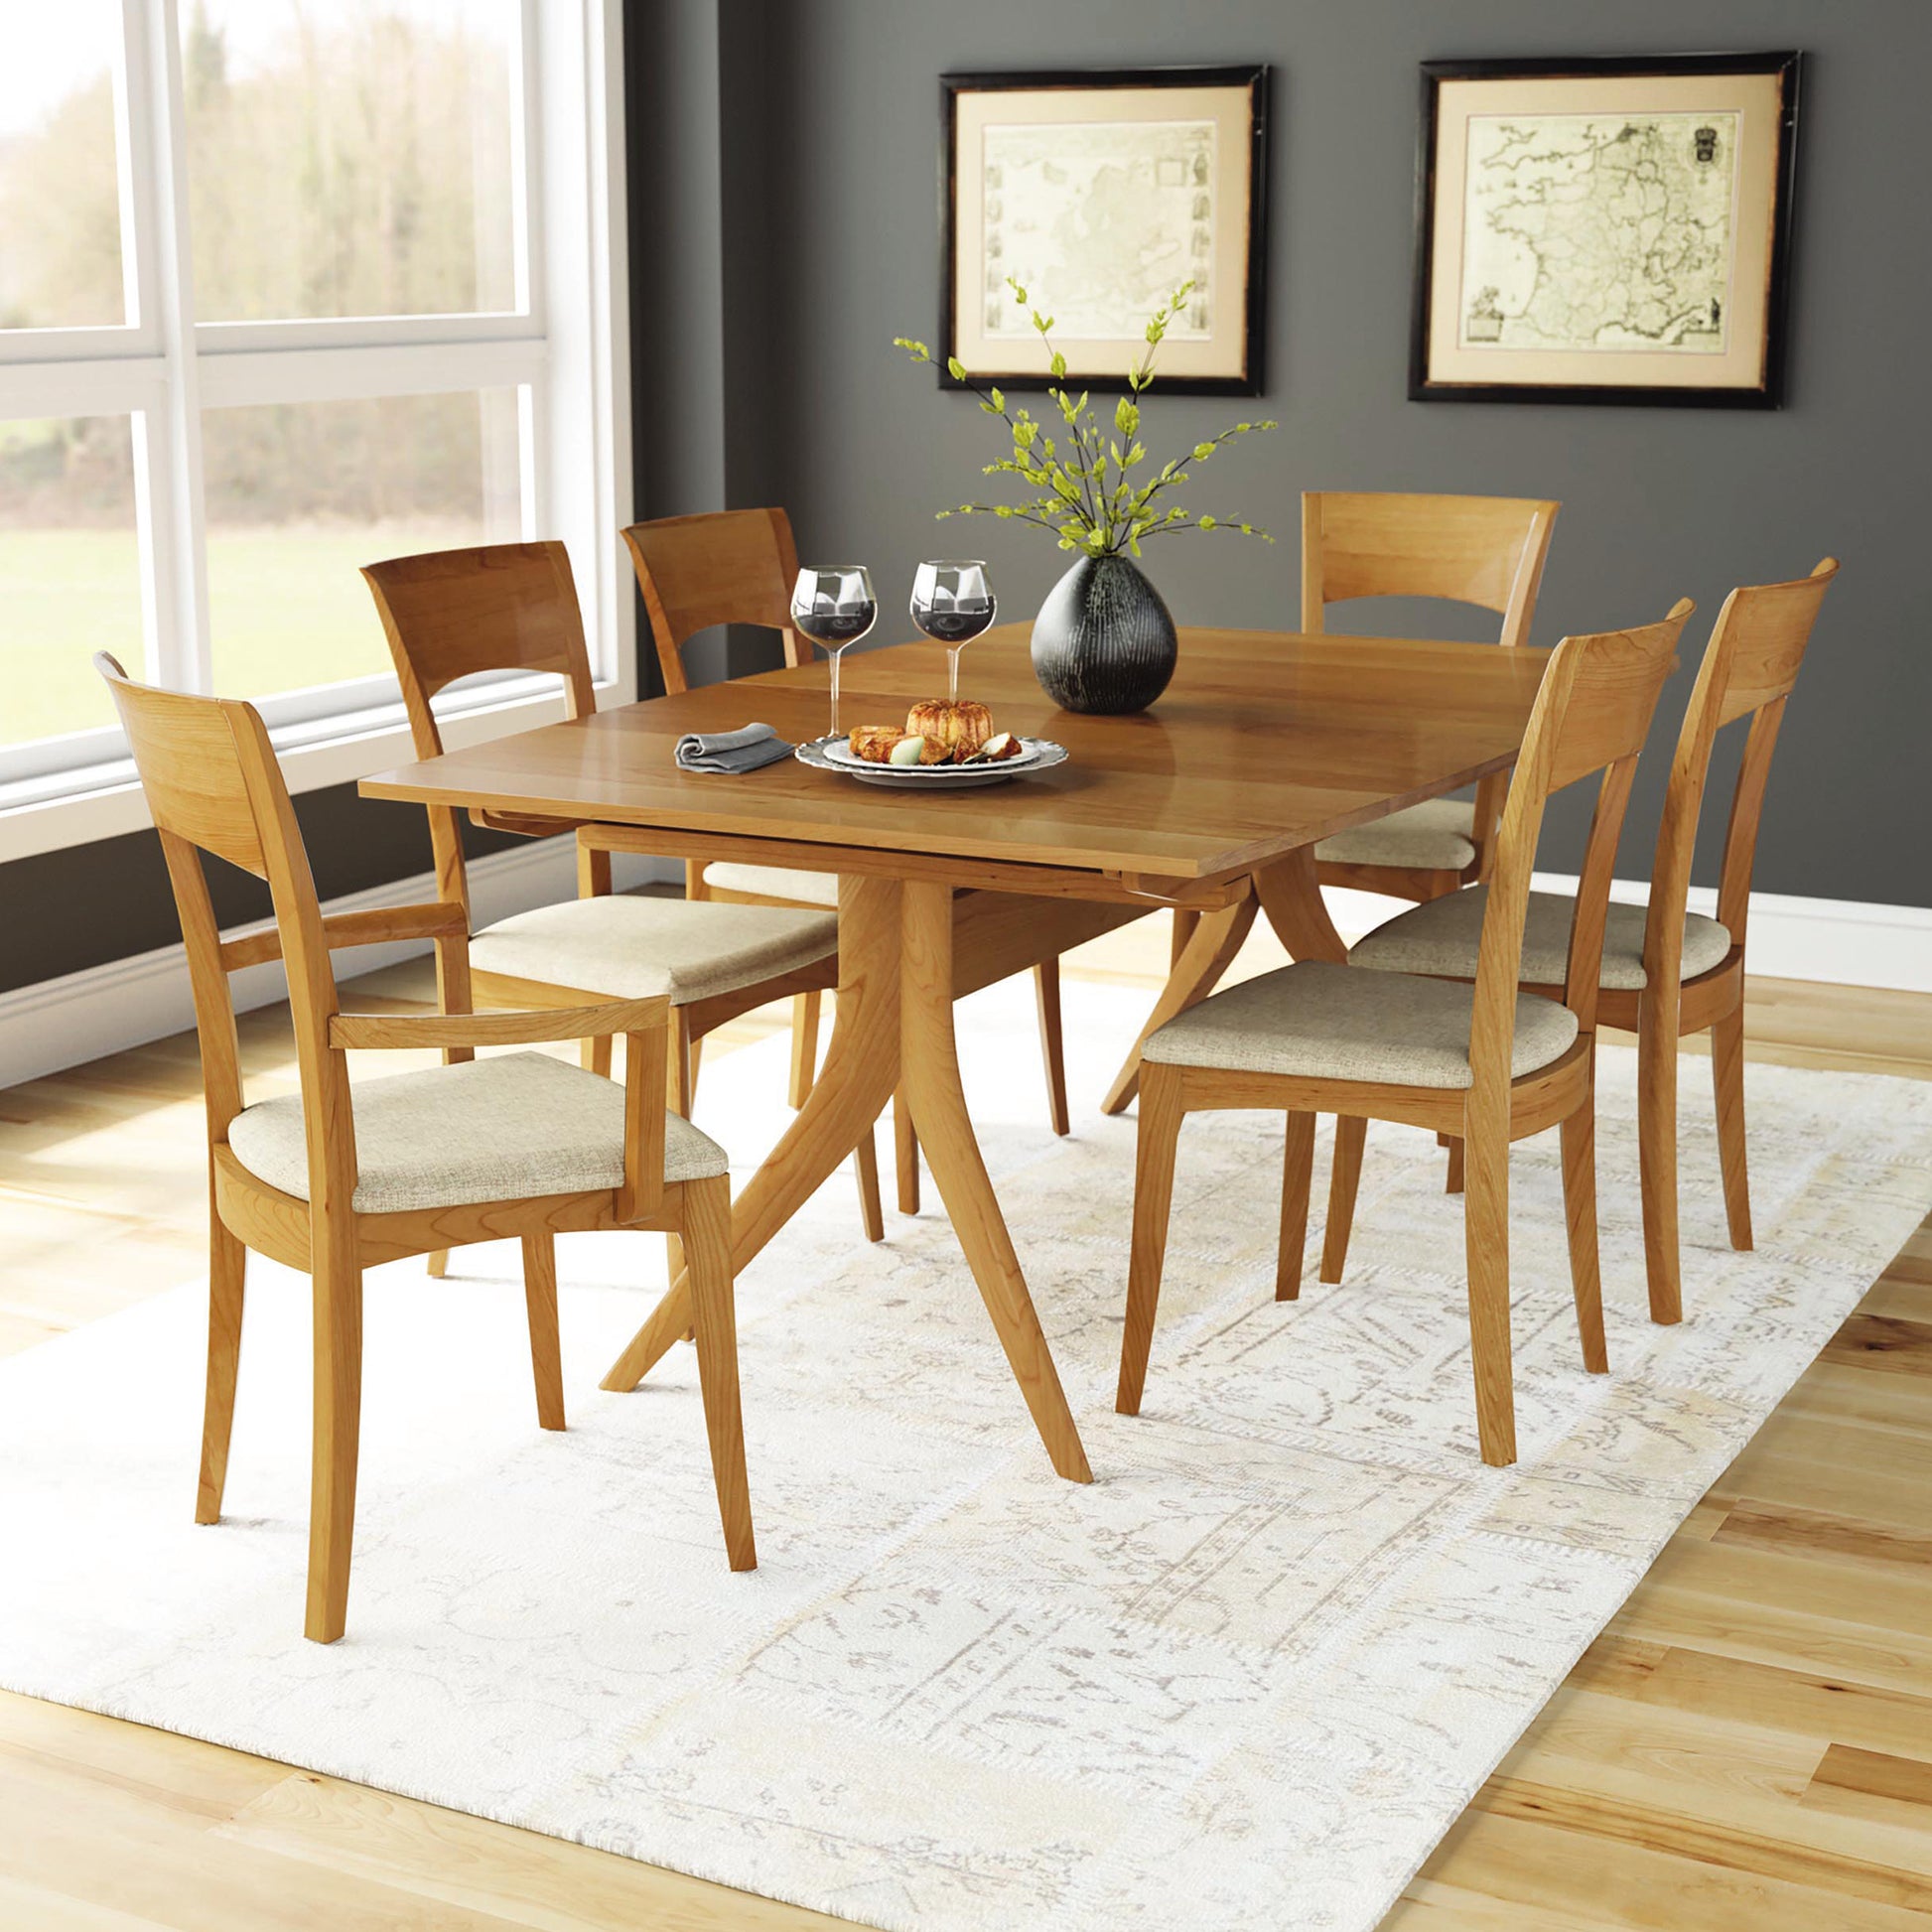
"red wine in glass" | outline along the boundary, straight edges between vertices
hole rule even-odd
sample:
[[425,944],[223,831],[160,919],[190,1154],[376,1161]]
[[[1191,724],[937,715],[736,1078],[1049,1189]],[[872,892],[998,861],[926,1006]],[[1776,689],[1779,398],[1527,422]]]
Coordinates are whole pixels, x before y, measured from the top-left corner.
[[840,667],[844,649],[871,631],[879,610],[868,570],[862,566],[805,567],[799,571],[789,608],[793,626],[829,654],[830,670],[830,736],[840,737]]
[[949,681],[948,698],[958,700],[958,655],[965,644],[985,631],[993,623],[998,609],[983,562],[976,560],[932,560],[917,566],[909,608],[914,622],[924,634],[948,646]]

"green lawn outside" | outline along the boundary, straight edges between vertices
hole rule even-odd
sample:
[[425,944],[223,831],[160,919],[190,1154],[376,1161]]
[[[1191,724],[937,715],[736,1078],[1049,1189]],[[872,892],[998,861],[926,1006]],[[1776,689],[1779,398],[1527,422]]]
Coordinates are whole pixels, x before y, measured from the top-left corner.
[[[358,566],[376,559],[477,540],[471,532],[445,526],[403,529],[386,526],[380,530],[256,530],[209,533],[207,550],[214,687],[224,696],[247,698],[390,670],[386,642]],[[111,649],[136,676],[145,675],[135,540],[130,532],[36,530],[0,532],[0,744],[12,744],[111,723],[111,707],[89,661],[95,649]]]

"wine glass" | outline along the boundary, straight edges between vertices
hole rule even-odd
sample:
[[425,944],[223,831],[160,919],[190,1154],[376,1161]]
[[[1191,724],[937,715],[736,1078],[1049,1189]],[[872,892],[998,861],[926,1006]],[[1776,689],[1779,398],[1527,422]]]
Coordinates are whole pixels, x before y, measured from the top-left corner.
[[869,572],[863,565],[807,566],[798,572],[791,599],[790,614],[794,627],[829,654],[830,666],[830,736],[840,737],[840,664],[844,649],[868,633],[876,621],[878,608]]
[[933,560],[920,563],[915,573],[909,608],[914,624],[926,635],[949,646],[949,700],[958,700],[958,655],[965,644],[985,631],[994,621],[997,606],[982,560]]

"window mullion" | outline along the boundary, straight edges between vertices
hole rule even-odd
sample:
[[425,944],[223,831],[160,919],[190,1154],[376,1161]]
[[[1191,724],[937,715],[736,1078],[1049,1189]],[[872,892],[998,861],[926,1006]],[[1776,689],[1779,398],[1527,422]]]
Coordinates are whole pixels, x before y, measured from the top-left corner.
[[190,249],[186,142],[177,0],[124,0],[129,28],[129,143],[147,187],[135,199],[137,260],[143,263],[142,286],[151,296],[165,378],[162,402],[144,419],[137,483],[151,673],[159,683],[203,693],[211,688],[205,544],[200,383],[196,358],[193,266]]

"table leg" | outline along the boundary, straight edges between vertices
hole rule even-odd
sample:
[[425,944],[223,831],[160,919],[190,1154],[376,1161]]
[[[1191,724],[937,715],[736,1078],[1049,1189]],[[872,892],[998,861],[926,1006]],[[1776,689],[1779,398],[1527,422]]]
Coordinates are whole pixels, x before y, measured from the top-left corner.
[[[899,1051],[900,888],[895,881],[847,877],[841,879],[839,994],[827,1058],[783,1137],[735,1200],[732,1215],[733,1277],[742,1272],[870,1131],[897,1079]],[[611,1368],[601,1384],[606,1390],[628,1391],[690,1326],[689,1279],[681,1275]]]
[[1254,874],[1255,895],[1279,938],[1293,960],[1325,960],[1345,963],[1348,948],[1332,921],[1318,885],[1312,845],[1299,848]]
[[900,1083],[910,1109],[916,1136],[1015,1375],[1056,1472],[1072,1481],[1091,1481],[1090,1467],[974,1135],[960,1080],[953,1024],[953,893],[945,884],[911,881],[903,884],[903,961],[900,997],[901,1050]]
[[1257,915],[1257,901],[1251,894],[1224,907],[1201,913],[1174,963],[1170,978],[1101,1105],[1110,1116],[1124,1111],[1138,1091],[1142,1043],[1161,1026],[1207,997],[1237,954]]
[[[974,1136],[960,1081],[953,1028],[953,894],[950,886],[846,877],[841,881],[839,993],[833,1034],[823,1068],[786,1133],[733,1204],[733,1274],[745,1268],[867,1134],[896,1085],[903,1093],[917,1136],[1012,1368],[1056,1471],[1071,1480],[1091,1481],[1090,1468]],[[603,1379],[605,1389],[627,1392],[691,1325],[689,1279],[681,1275]]]

